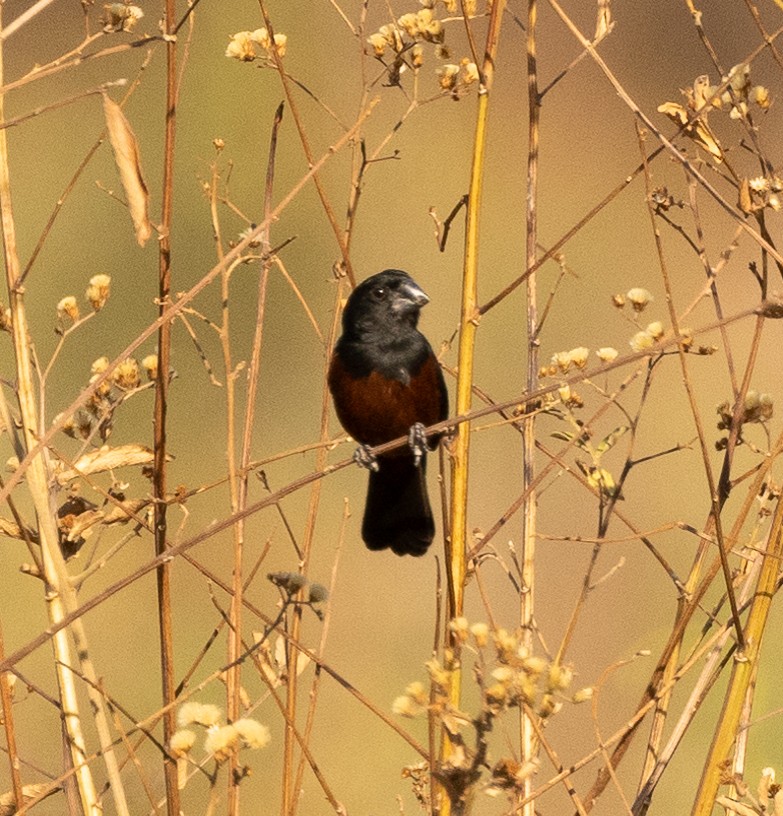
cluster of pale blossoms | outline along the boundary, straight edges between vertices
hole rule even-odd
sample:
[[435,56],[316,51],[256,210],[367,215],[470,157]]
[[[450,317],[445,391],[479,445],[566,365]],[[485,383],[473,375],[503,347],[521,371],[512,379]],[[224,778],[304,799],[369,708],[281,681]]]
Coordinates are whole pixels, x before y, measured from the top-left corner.
[[[760,393],[755,390],[749,390],[746,394],[739,420],[740,429],[746,424],[763,424],[772,418],[774,411],[774,401],[773,396],[767,393]],[[718,430],[725,430],[730,431],[733,425],[734,404],[727,400],[716,407],[719,418],[717,425]],[[716,449],[721,450],[725,449],[728,443],[728,437],[722,437],[715,442]],[[741,430],[739,439],[742,440]]]
[[[568,697],[564,694],[573,682],[573,672],[571,668],[532,654],[523,640],[521,632],[510,632],[503,628],[491,629],[486,623],[480,622],[471,625],[465,617],[453,619],[449,625],[452,635],[463,648],[477,652],[492,648],[495,657],[482,660],[473,667],[482,692],[482,710],[485,715],[495,717],[508,708],[527,705],[545,720],[561,710],[563,698],[577,704],[592,697],[592,688],[583,689]],[[438,714],[447,726],[460,727],[474,722],[475,718],[453,709],[449,702],[449,690],[455,668],[453,654],[447,651],[443,662],[433,657],[425,663],[432,691],[428,691],[423,683],[417,681],[408,685],[403,694],[393,701],[393,712],[402,716],[415,717],[429,710]]]
[[[99,383],[85,404],[85,409],[66,419],[62,426],[63,433],[75,439],[89,439],[98,425],[101,435],[105,442],[111,429],[111,417],[123,398],[141,386],[141,369],[144,370],[149,381],[156,380],[158,369],[158,354],[151,354],[144,357],[140,364],[135,358],[126,358],[115,367],[109,376]],[[108,356],[101,356],[92,362],[89,381],[90,385],[102,376],[109,366],[110,362]],[[54,422],[61,420],[58,414]]]
[[202,748],[220,765],[243,749],[260,749],[268,745],[271,739],[269,729],[263,724],[252,718],[242,718],[227,724],[222,724],[222,711],[217,705],[194,702],[187,702],[180,707],[177,717],[178,729],[172,736],[169,743],[169,750],[177,760],[180,783],[180,787],[184,786],[189,756],[197,740],[197,734],[189,727],[196,724],[207,731]]
[[105,5],[101,21],[104,27],[104,32],[108,33],[121,32],[131,32],[134,28],[136,24],[145,14],[139,6],[128,3],[119,2]]
[[[105,306],[110,293],[111,276],[104,274],[99,274],[91,278],[85,293],[85,297],[94,312],[100,311]],[[70,295],[61,299],[56,306],[57,315],[62,324],[68,322],[75,323],[80,319],[80,311],[76,297]]]
[[[657,110],[664,114],[719,164],[724,160],[724,151],[717,137],[709,125],[708,113],[713,110],[728,110],[732,119],[751,122],[751,108],[754,104],[764,113],[770,108],[772,101],[769,89],[761,85],[754,85],[751,80],[751,71],[749,63],[741,63],[732,67],[719,86],[711,85],[707,74],[697,77],[692,86],[681,90],[686,103],[664,102]],[[770,165],[764,164],[764,175],[739,179],[739,207],[746,214],[756,213],[767,207],[776,211],[783,209],[783,180]]]
[[[436,0],[422,0],[423,8],[418,11],[404,14],[394,23],[383,25],[367,39],[376,58],[383,59],[389,51],[394,59],[394,68],[397,76],[407,67],[402,55],[408,58],[413,69],[419,69],[424,63],[424,43],[434,44],[436,57],[445,62],[435,70],[440,87],[458,98],[456,92],[479,80],[478,66],[466,57],[455,63],[451,62],[451,53],[445,42],[445,28],[435,12]],[[455,13],[460,5],[455,0],[442,3],[448,13]],[[466,13],[470,17],[476,13],[476,1],[465,2]]]
[[231,36],[229,44],[225,52],[226,57],[246,62],[251,62],[259,58],[256,48],[260,48],[268,57],[273,49],[280,58],[285,57],[287,42],[287,35],[276,32],[271,38],[266,28],[260,28],[253,31],[241,31]]

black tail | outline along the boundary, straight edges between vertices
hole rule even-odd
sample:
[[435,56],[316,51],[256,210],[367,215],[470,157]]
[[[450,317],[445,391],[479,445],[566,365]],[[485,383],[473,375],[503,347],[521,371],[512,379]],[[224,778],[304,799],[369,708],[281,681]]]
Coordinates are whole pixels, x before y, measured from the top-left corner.
[[378,458],[379,471],[370,471],[369,483],[362,528],[362,536],[369,550],[379,550],[390,548],[396,555],[423,556],[434,538],[435,527],[426,487],[425,457],[417,468],[411,456]]

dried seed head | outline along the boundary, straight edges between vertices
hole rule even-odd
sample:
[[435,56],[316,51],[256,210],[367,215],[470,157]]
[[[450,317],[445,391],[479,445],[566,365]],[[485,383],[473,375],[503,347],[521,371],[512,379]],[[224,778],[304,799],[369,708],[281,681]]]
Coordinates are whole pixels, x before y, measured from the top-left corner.
[[616,359],[619,354],[618,350],[612,347],[601,347],[596,352],[597,357],[604,363],[611,362]]
[[86,293],[86,298],[90,303],[94,311],[98,311],[104,307],[109,296],[111,277],[105,274],[99,274],[91,278]]
[[133,358],[127,358],[116,367],[111,375],[111,379],[116,386],[124,390],[130,390],[139,386],[140,382],[140,376],[138,362]]
[[488,640],[489,628],[487,624],[482,622],[478,622],[473,624],[470,628],[470,631],[474,638],[477,647],[481,648],[487,645]]
[[185,757],[190,751],[195,743],[196,735],[193,731],[186,729],[182,729],[175,732],[172,736],[169,743],[169,748],[175,758]]
[[652,348],[655,344],[655,338],[646,331],[640,331],[632,337],[629,342],[631,347],[635,352],[640,352]]
[[647,289],[636,287],[629,290],[626,295],[627,298],[636,312],[641,312],[646,308],[653,299],[652,295]]
[[209,728],[215,726],[220,721],[221,715],[221,711],[218,706],[211,704],[205,704],[194,701],[189,701],[180,706],[177,716],[178,725],[182,728],[192,724],[197,724]]
[[253,32],[247,31],[240,31],[232,36],[225,52],[226,57],[243,61],[252,61],[256,58],[256,54],[254,46]]
[[142,366],[147,374],[149,380],[153,381],[157,378],[158,368],[158,358],[157,354],[150,354],[143,358],[142,362]]
[[236,751],[239,738],[239,734],[234,724],[211,728],[204,745],[205,749],[208,753],[212,754],[217,762],[221,763],[229,759]]
[[251,718],[242,718],[235,721],[233,724],[244,746],[253,749],[259,749],[264,747],[270,742],[271,736],[268,728],[259,722]]
[[62,320],[69,319],[75,323],[79,318],[79,310],[76,298],[73,296],[66,296],[60,300],[56,307],[58,316]]

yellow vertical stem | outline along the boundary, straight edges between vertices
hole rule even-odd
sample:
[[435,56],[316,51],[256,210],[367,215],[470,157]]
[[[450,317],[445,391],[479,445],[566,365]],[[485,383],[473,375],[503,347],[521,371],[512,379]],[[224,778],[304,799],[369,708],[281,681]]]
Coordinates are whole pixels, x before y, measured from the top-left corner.
[[[477,293],[480,208],[482,192],[490,92],[494,71],[495,58],[505,0],[495,0],[491,11],[479,90],[466,223],[458,360],[456,415],[461,416],[470,412],[478,297]],[[448,574],[448,601],[447,618],[454,618],[463,615],[463,599],[466,568],[467,511],[470,438],[470,422],[459,423],[452,449],[450,538],[447,542]],[[450,703],[456,708],[460,707],[462,679],[458,659],[451,677],[449,692]],[[442,816],[451,814],[451,803],[444,800],[441,811]],[[444,756],[448,751],[448,738],[444,735]]]
[[743,709],[747,702],[747,696],[758,662],[761,644],[777,582],[783,550],[783,502],[779,498],[766,550],[762,562],[761,570],[744,631],[745,648],[736,651],[732,673],[726,693],[723,708],[704,769],[696,800],[692,812],[692,816],[711,816],[723,773],[723,765],[735,741]]

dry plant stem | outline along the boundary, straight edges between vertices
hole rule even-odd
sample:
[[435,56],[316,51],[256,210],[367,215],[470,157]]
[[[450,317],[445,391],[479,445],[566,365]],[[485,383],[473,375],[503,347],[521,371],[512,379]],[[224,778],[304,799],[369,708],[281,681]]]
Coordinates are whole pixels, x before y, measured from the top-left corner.
[[[8,672],[1,672],[0,677],[0,701],[2,705],[2,715],[8,756],[11,781],[16,810],[23,804],[23,797],[18,755],[17,752],[11,691]],[[4,659],[5,653],[2,625],[0,623],[0,660]]]
[[[158,367],[156,380],[154,408],[154,471],[153,476],[155,553],[159,558],[167,552],[167,418],[171,344],[171,321],[163,321],[158,328]],[[177,91],[176,52],[176,39],[171,37],[166,45],[167,58],[164,156],[158,274],[159,318],[169,307],[171,288],[171,252],[170,235],[172,222],[174,155]],[[176,698],[172,625],[171,563],[163,559],[156,571],[162,691],[163,704],[166,709],[163,718],[164,742],[167,746],[176,727],[175,711],[172,704]],[[166,791],[167,813],[171,816],[180,816],[180,802],[176,762],[172,756],[163,754],[163,768]],[[175,24],[175,0],[166,0],[164,25],[167,34],[171,34]]]
[[[221,321],[218,332],[221,349],[225,385],[226,415],[226,459],[228,476],[227,480],[231,513],[236,514],[240,508],[239,503],[240,486],[238,476],[236,441],[236,371],[232,360],[230,306],[230,280],[234,265],[227,266],[224,262],[224,252],[217,205],[218,169],[216,160],[212,166],[212,175],[210,189],[210,209],[218,263],[222,266],[221,281]],[[232,588],[228,640],[228,663],[231,667],[227,673],[227,721],[233,722],[239,719],[241,677],[241,664],[236,659],[242,651],[241,624],[242,568],[244,542],[244,518],[232,527],[233,548]],[[230,816],[237,816],[239,809],[239,781],[237,776],[238,756],[233,751],[227,762],[227,811]]]
[[[313,173],[313,180],[324,210],[340,250],[346,274],[353,287],[357,283],[353,270],[347,245],[342,231],[318,173]],[[309,167],[313,166],[314,158],[303,122],[300,117],[298,110],[282,60],[277,50],[274,47],[271,51],[273,60],[278,71],[284,90],[287,103],[291,111]],[[258,0],[265,26],[269,32],[270,40],[274,40],[274,32],[269,15],[263,0]]]
[[[457,416],[469,413],[471,408],[475,337],[477,326],[475,319],[477,300],[479,225],[485,162],[485,154],[490,94],[494,72],[494,64],[505,2],[498,0],[493,4],[489,22],[478,99],[466,219],[459,341],[456,410]],[[463,615],[463,599],[466,570],[468,482],[469,473],[470,423],[459,424],[452,446],[450,535],[446,542],[448,602],[446,620]],[[462,676],[458,664],[450,675],[449,700],[456,709],[460,708]],[[442,756],[447,757],[450,750],[450,741],[445,729],[442,736]],[[441,814],[449,816],[454,805],[448,797],[443,797]]]
[[692,816],[707,816],[711,814],[721,781],[722,767],[736,739],[747,694],[756,671],[762,639],[768,619],[772,598],[776,591],[781,559],[783,555],[783,502],[779,497],[772,524],[767,549],[762,559],[761,570],[748,615],[744,634],[745,646],[742,654],[736,654],[733,670],[725,696],[723,707],[703,773],[696,800],[692,812]]
[[[308,711],[304,731],[304,742],[309,745],[315,717],[315,712],[320,685],[321,673],[317,668],[310,690]],[[350,510],[346,499],[344,504],[343,513],[331,575],[328,597],[333,597],[340,555],[344,542],[346,525],[350,516]],[[327,346],[332,349],[337,334],[340,312],[339,305],[342,299],[342,286],[338,286],[338,293],[334,311],[334,315]],[[329,604],[323,619],[318,655],[322,655],[325,649],[331,618],[331,604]],[[292,787],[294,791],[300,790],[304,771],[305,758],[304,751],[298,764]]]
[[[269,268],[270,231],[268,226],[259,237],[264,256],[258,286],[256,322],[247,376],[248,386],[239,476],[238,480],[234,460],[233,422],[229,421],[229,475],[231,483],[232,509],[243,510],[247,504],[249,473],[248,468],[252,447],[252,438],[258,390]],[[234,559],[230,613],[229,662],[236,660],[242,649],[243,563],[244,533],[244,519],[234,526]],[[263,208],[264,218],[268,220],[271,210],[277,137],[282,115],[282,103],[274,116],[267,169]],[[231,370],[228,330],[228,281],[226,276],[223,298],[224,308],[223,340],[226,359],[227,407],[231,418],[234,414],[234,374]],[[228,673],[228,719],[233,722],[240,717],[241,662]],[[239,784],[236,776],[237,756],[232,755],[229,765],[229,813],[239,813]],[[219,250],[222,254],[216,208],[217,178],[213,177],[212,202],[213,219]]]
[[[728,658],[722,658],[722,652],[731,635],[730,627],[725,627],[719,639],[715,641],[703,669],[667,742],[663,749],[659,752],[655,766],[636,798],[632,809],[635,816],[640,816],[647,811],[655,788],[673,755],[703,702],[719,676],[722,664]],[[740,602],[745,605],[751,590],[757,579],[761,559],[757,558],[745,576]],[[759,492],[751,487],[747,496],[753,499]],[[759,487],[762,480],[756,479],[756,487]],[[745,514],[741,513],[739,517],[743,518]]]
[[[17,390],[25,449],[29,453],[37,444],[39,432],[39,419],[33,387],[33,366],[24,296],[24,291],[15,285],[20,273],[11,196],[8,160],[7,132],[0,130],[0,218],[2,222],[2,240],[11,313],[17,382]],[[64,560],[60,552],[52,498],[49,492],[49,464],[47,451],[43,450],[31,460],[27,475],[27,484],[35,510],[42,556],[47,612],[50,625],[60,623],[77,604],[69,584]],[[97,816],[101,811],[91,773],[85,759],[86,752],[73,673],[66,668],[69,661],[68,631],[61,628],[52,640],[64,735],[72,764],[77,769],[76,778],[82,807],[86,816]],[[4,56],[0,49],[0,86],[2,82]],[[4,117],[4,94],[0,99],[0,122]]]
[[[523,508],[521,567],[520,618],[523,644],[530,654],[534,645],[534,595],[537,493],[535,487],[536,411],[527,411],[521,424],[523,432],[522,471],[522,487],[525,497]],[[540,100],[538,87],[536,43],[538,0],[528,0],[527,35],[528,145],[526,211],[526,270],[533,270],[536,260],[538,242],[537,223]],[[526,296],[527,368],[526,391],[535,391],[538,383],[539,335],[537,293],[537,275],[531,271],[526,280]],[[534,715],[528,707],[520,707],[520,748],[522,765],[526,766],[536,758],[539,750],[539,740],[533,720]],[[517,797],[524,799],[531,793],[533,782],[532,775],[527,775],[520,787]],[[535,803],[531,802],[522,809],[523,816],[535,816]]]
[[[705,475],[709,486],[712,520],[715,530],[726,589],[736,632],[737,640],[740,650],[744,647],[742,627],[739,617],[733,588],[731,571],[722,530],[721,515],[721,504],[711,463],[710,452],[702,424],[700,413],[689,373],[689,366],[685,349],[679,344],[677,348],[682,374],[682,379],[698,436]],[[672,328],[676,336],[680,335],[678,315],[674,304],[670,276],[659,230],[657,225],[651,196],[652,186],[649,167],[645,161],[645,181],[646,199],[661,273],[663,280]],[[643,140],[637,123],[641,153],[644,158]]]
[[[286,724],[284,752],[282,816],[294,816],[300,800],[299,796],[293,784],[297,775],[294,765],[294,736],[291,725],[295,724],[298,701],[298,674],[296,670],[298,654],[295,644],[299,641],[301,626],[302,607],[298,605],[293,610],[291,629],[292,640],[288,643],[287,655],[288,677],[286,692]],[[320,424],[320,441],[329,439],[329,410],[330,400],[326,376],[332,348],[337,336],[341,312],[340,306],[344,293],[343,279],[341,279],[336,290],[332,324],[324,357],[324,368]],[[314,482],[311,491],[304,531],[300,567],[302,574],[306,575],[308,570],[321,494],[322,481]],[[328,459],[328,448],[320,447],[316,455],[316,468],[320,470],[326,467]]]

